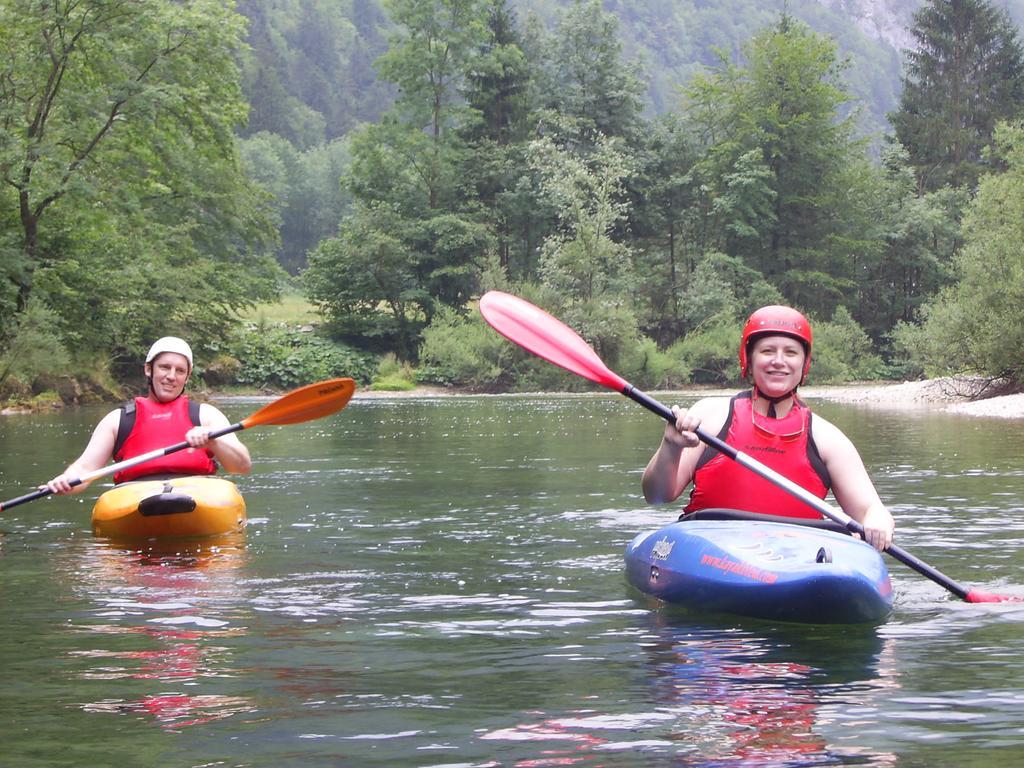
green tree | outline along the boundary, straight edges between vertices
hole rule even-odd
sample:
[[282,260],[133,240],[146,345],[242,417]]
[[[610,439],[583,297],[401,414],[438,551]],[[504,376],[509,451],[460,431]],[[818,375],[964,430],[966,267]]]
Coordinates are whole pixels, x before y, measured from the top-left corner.
[[729,63],[724,57],[715,71],[695,79],[688,90],[688,114],[707,149],[695,172],[707,201],[702,204],[716,223],[718,250],[740,257],[782,290],[789,302],[827,316],[855,284],[842,248],[833,239],[847,203],[843,184],[851,162],[862,148],[853,137],[854,116],[842,117],[840,111],[849,99],[841,81],[847,63],[838,58],[835,44],[784,14],[774,26],[759,32],[745,48],[746,63],[742,66]]
[[471,70],[467,72],[462,92],[471,111],[461,133],[470,139],[486,138],[496,146],[505,146],[525,139],[528,128],[530,68],[523,47],[514,12],[507,6],[507,0],[491,0],[486,9],[486,23],[490,34],[482,39]]
[[642,328],[661,344],[666,345],[685,332],[683,294],[698,259],[707,249],[702,241],[706,220],[698,206],[699,191],[693,181],[693,170],[698,158],[698,145],[680,116],[669,114],[655,120],[637,142],[636,155],[637,170],[629,187],[633,201],[629,228],[632,235],[637,278],[636,308]]
[[4,186],[2,223],[17,226],[19,257],[7,276],[15,286],[18,312],[35,300],[59,313],[64,340],[79,352],[140,352],[149,338],[171,331],[186,332],[200,345],[217,337],[231,321],[234,310],[275,292],[277,272],[261,249],[273,239],[263,195],[245,180],[239,167],[233,132],[245,115],[236,62],[245,21],[220,0],[168,3],[157,0],[92,0],[55,4],[30,0],[9,0],[0,7],[0,175]]
[[574,139],[585,144],[591,144],[598,135],[624,137],[632,135],[636,128],[642,104],[642,89],[637,66],[624,63],[617,17],[603,10],[600,0],[575,0],[563,12],[552,35],[547,40],[541,75],[538,79],[539,92],[543,94],[540,105],[558,114],[566,126],[570,120],[574,125]]
[[[346,182],[356,201],[352,216],[342,221],[340,238],[311,263],[313,296],[339,327],[351,327],[355,322],[379,324],[374,335],[395,334],[404,360],[416,354],[415,337],[441,304],[462,310],[474,291],[492,236],[473,192],[473,180],[462,173],[469,148],[458,130],[472,110],[461,96],[483,44],[489,37],[485,5],[479,0],[392,0],[388,6],[398,27],[390,48],[378,63],[382,74],[398,86],[399,96],[393,110],[378,123],[356,132],[351,139],[352,166]],[[359,269],[362,257],[346,244],[354,242],[386,243],[387,261],[395,273],[383,289],[387,299],[380,298],[381,280],[359,280],[343,287],[343,275]],[[361,298],[352,295],[361,288],[368,292]],[[369,308],[371,304],[383,306],[383,312]],[[345,231],[351,226],[358,231],[351,236]],[[374,233],[379,224],[388,228]],[[386,319],[386,312],[399,313]]]
[[897,139],[908,150],[921,190],[934,191],[945,185],[974,187],[980,174],[992,166],[984,152],[991,144],[996,121],[1019,117],[1024,97],[1024,58],[1016,27],[1004,10],[985,0],[931,0],[915,14],[911,31],[917,44],[908,54],[899,109],[889,116]]
[[960,222],[968,199],[965,191],[948,188],[919,195],[913,171],[907,163],[906,153],[897,145],[884,150],[881,164],[862,162],[846,186],[850,204],[845,213],[845,230],[858,234],[845,239],[849,261],[857,278],[856,292],[844,303],[875,342],[882,342],[898,322],[915,320],[921,306],[953,279],[953,257],[961,245]]
[[393,102],[393,88],[372,71],[372,61],[386,49],[385,33],[391,27],[377,0],[358,0],[342,3],[326,0],[239,0],[238,9],[249,21],[247,41],[250,47],[242,52],[243,87],[251,108],[249,121],[241,133],[248,137],[265,131],[281,135],[302,151],[343,136],[360,123],[375,121]]
[[637,326],[630,299],[634,275],[629,247],[615,238],[616,229],[628,216],[628,200],[625,194],[625,181],[632,171],[631,160],[614,139],[599,137],[593,151],[582,158],[563,149],[550,139],[536,139],[530,146],[531,161],[541,177],[544,194],[559,213],[559,228],[545,240],[541,249],[540,272],[543,285],[560,298],[566,320],[594,345],[614,365],[623,351],[637,336]]
[[397,211],[383,204],[371,206],[359,205],[345,223],[339,236],[322,242],[310,255],[310,267],[302,274],[307,294],[332,321],[336,334],[382,350],[393,349],[405,360],[414,359],[420,332],[433,309],[432,299],[418,278],[418,265],[407,247],[411,239],[404,230],[410,225]]
[[508,273],[515,262],[520,271],[529,261],[529,235],[540,212],[535,205],[520,205],[523,177],[527,167],[522,147],[535,121],[531,119],[530,92],[531,70],[524,51],[514,12],[509,9],[505,0],[492,0],[487,11],[487,23],[490,33],[482,43],[473,67],[467,74],[463,94],[469,107],[459,132],[467,144],[461,174],[473,185],[470,192],[485,210],[494,233],[501,267]]
[[248,176],[258,182],[273,196],[276,225],[280,234],[280,245],[276,253],[277,262],[293,275],[307,267],[307,253],[323,240],[336,234],[339,222],[351,203],[351,194],[341,185],[341,179],[347,172],[349,164],[348,142],[342,138],[302,152],[281,136],[269,133],[260,133],[239,142],[243,165]]
[[[438,164],[444,148],[443,138],[466,107],[459,94],[465,86],[466,73],[489,34],[485,19],[485,9],[481,0],[387,0],[387,8],[399,29],[392,38],[390,47],[376,62],[382,77],[396,85],[400,93],[394,110],[403,122],[425,130],[433,140],[431,162]],[[430,204],[433,208],[440,203],[439,190],[429,186]]]
[[600,139],[592,156],[582,159],[559,148],[549,139],[538,139],[531,144],[531,159],[538,173],[542,174],[544,191],[559,214],[559,229],[544,242],[541,260],[541,273],[545,284],[563,297],[567,304],[590,301],[605,296],[627,294],[631,285],[629,249],[614,239],[615,228],[627,217],[628,205],[625,195],[624,181],[631,171],[628,157],[615,147],[611,139]]
[[1013,380],[1017,385],[1024,385],[1024,325],[1021,319],[1021,308],[1024,304],[1024,261],[1020,245],[1024,238],[1024,125],[998,125],[994,135],[995,147],[1007,168],[1005,173],[983,176],[964,221],[965,245],[956,258],[957,281],[944,289],[923,310],[923,324],[917,329],[905,324],[898,331],[897,340],[923,370],[930,375],[968,373]]

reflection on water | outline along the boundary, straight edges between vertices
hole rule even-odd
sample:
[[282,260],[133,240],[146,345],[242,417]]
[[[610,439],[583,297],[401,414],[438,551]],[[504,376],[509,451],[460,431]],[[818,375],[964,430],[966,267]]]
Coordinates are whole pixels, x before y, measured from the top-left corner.
[[247,631],[237,624],[248,597],[237,576],[245,564],[244,532],[200,541],[115,542],[101,539],[83,550],[75,588],[93,604],[93,622],[76,624],[72,629],[89,648],[69,651],[71,657],[88,660],[88,665],[78,673],[85,680],[148,681],[145,692],[132,699],[108,698],[80,704],[84,712],[150,716],[162,729],[177,730],[222,719],[255,709],[248,697],[187,691],[239,674],[233,663],[232,642]]
[[654,675],[655,701],[677,714],[672,736],[702,765],[789,765],[832,764],[853,758],[874,765],[895,765],[895,755],[861,746],[844,747],[835,743],[828,733],[829,709],[858,706],[855,701],[899,686],[890,648],[871,627],[814,627],[802,632],[791,627],[768,627],[761,631],[722,631],[723,627],[677,626],[664,623],[654,626],[652,641],[646,645]]
[[781,766],[849,764],[879,766],[897,765],[896,754],[859,744],[844,745],[836,714],[856,711],[866,697],[891,694],[900,688],[891,645],[871,628],[815,627],[803,630],[783,625],[764,625],[750,629],[682,620],[671,611],[653,611],[638,641],[644,671],[637,689],[623,691],[622,701],[643,702],[637,710],[583,708],[554,716],[534,711],[519,725],[487,731],[480,739],[496,743],[530,743],[536,756],[514,765],[571,765],[614,760],[615,755],[644,754],[643,764],[657,764],[659,756],[672,756],[672,765],[703,766]]
[[[635,533],[673,520],[677,510],[647,507],[639,494],[640,472],[660,438],[662,424],[623,398],[591,395],[358,400],[328,420],[249,433],[256,469],[238,483],[247,500],[251,524],[238,540],[139,548],[92,538],[87,513],[100,487],[80,496],[26,504],[0,516],[0,591],[8,621],[0,638],[4,755],[12,765],[357,766],[908,766],[1014,765],[1024,761],[1024,604],[972,605],[892,561],[895,614],[879,628],[807,627],[687,614],[647,600],[625,585],[622,555]],[[1024,454],[1006,448],[1024,443],[1024,424],[976,421],[930,413],[892,414],[822,404],[821,411],[853,436],[897,521],[902,546],[965,585],[1024,595]],[[12,497],[64,465],[68,445],[81,446],[101,412],[83,411],[0,421],[1,478]]]

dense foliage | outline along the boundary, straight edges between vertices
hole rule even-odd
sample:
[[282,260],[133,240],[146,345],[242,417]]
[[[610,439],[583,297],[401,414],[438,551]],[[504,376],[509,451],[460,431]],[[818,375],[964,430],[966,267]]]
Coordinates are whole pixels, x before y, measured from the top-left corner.
[[242,55],[242,83],[250,105],[250,118],[242,134],[248,136],[263,132],[280,135],[303,152],[344,135],[360,123],[375,121],[393,96],[387,82],[376,77],[372,64],[387,48],[385,37],[391,25],[378,0],[354,0],[350,3],[316,0],[239,0],[238,9],[248,20],[248,50]]
[[269,327],[259,324],[245,327],[232,337],[223,350],[230,357],[216,361],[212,367],[227,366],[228,370],[222,373],[222,380],[213,379],[215,383],[248,385],[260,388],[289,389],[312,382],[339,377],[351,377],[361,384],[367,384],[373,379],[377,364],[373,356],[334,342],[313,331],[305,331],[284,327]]
[[907,53],[907,76],[898,111],[891,116],[896,138],[909,150],[911,166],[915,169],[923,189],[934,192],[946,185],[974,187],[981,173],[992,167],[987,154],[997,122],[1019,117],[1024,96],[1024,55],[1016,27],[1006,11],[985,0],[932,0],[915,15],[914,32],[916,47]]
[[[873,346],[948,281],[958,231],[959,197],[948,194],[919,198],[905,154],[891,150],[882,164],[872,163],[856,129],[842,77],[847,68],[833,43],[785,14],[755,36],[736,60],[726,56],[688,84],[677,113],[651,121],[641,115],[641,81],[623,59],[615,19],[593,2],[576,2],[551,30],[517,34],[514,16],[504,4],[467,0],[439,0],[393,7],[403,26],[381,68],[400,89],[395,107],[379,124],[363,128],[351,141],[352,163],[344,180],[355,201],[337,236],[319,245],[304,276],[307,288],[342,338],[395,351],[405,359],[422,359],[421,379],[500,388],[511,374],[475,323],[464,320],[468,300],[493,283],[536,295],[594,345],[605,359],[651,384],[736,380],[734,330],[749,311],[767,302],[788,302],[839,328],[836,338],[865,340],[824,353],[820,377],[881,376],[887,371]],[[538,383],[533,369],[517,358],[511,368],[516,387]],[[525,58],[508,54],[518,44],[531,51]]]
[[[678,3],[502,0],[354,0],[350,3],[248,0],[235,7],[225,0],[92,0],[55,6],[34,0],[0,0],[0,275],[0,387],[42,387],[75,367],[105,383],[123,361],[132,369],[152,337],[176,331],[195,343],[201,370],[220,382],[282,387],[330,371],[407,387],[416,365],[420,380],[488,388],[574,386],[564,375],[521,354],[481,325],[473,301],[491,286],[528,296],[578,329],[608,362],[647,387],[736,380],[735,339],[743,317],[758,305],[785,301],[810,314],[819,330],[815,372],[818,381],[933,372],[945,337],[961,351],[945,357],[955,368],[1021,380],[1021,367],[997,353],[1000,323],[1011,323],[1017,261],[1004,215],[1012,217],[1022,100],[1021,49],[1009,15],[984,0],[890,3],[885,10],[914,21],[908,39],[916,40],[887,143],[870,133],[896,104],[898,62],[839,24],[835,4]],[[318,329],[239,331],[241,310],[274,296],[285,275],[293,272],[323,317]]]
[[991,378],[1024,384],[1024,324],[1021,319],[1024,302],[1024,259],[1021,254],[1021,244],[1024,240],[1024,125],[1018,124],[997,129],[995,138],[999,159],[1008,165],[1005,173],[984,177],[965,219],[965,246],[958,254],[955,265],[957,280],[942,290],[936,299],[927,306],[922,326],[901,325],[897,336],[908,357],[923,372],[932,375],[946,375],[967,371],[986,374]]
[[245,26],[226,1],[210,0],[170,3],[159,0],[84,0],[74,3],[4,0],[0,5],[0,239],[4,290],[0,291],[1,350],[7,357],[3,370],[16,371],[15,350],[26,348],[26,339],[47,339],[50,346],[66,351],[78,366],[102,366],[103,359],[139,358],[153,338],[168,332],[187,334],[200,349],[233,326],[238,308],[275,294],[279,269],[267,251],[276,236],[268,216],[268,196],[240,171],[234,133],[247,110],[239,84],[237,62]]
[[[716,61],[715,48],[731,54],[784,11],[836,41],[841,51],[853,59],[849,77],[851,91],[866,108],[858,123],[863,133],[879,136],[886,130],[886,114],[897,106],[903,29],[922,0],[822,2],[818,0],[718,0],[714,2],[642,0],[604,2],[601,7],[617,18],[617,35],[629,60],[644,62],[640,98],[654,115],[674,110],[678,87]],[[237,7],[250,20],[249,42],[253,49],[245,57],[243,85],[253,109],[247,134],[266,130],[284,136],[301,149],[345,134],[359,124],[376,122],[391,106],[395,90],[389,81],[376,77],[376,59],[387,50],[388,38],[397,23],[384,0],[345,0],[341,2],[315,2],[308,0],[243,0]],[[551,30],[574,0],[509,0],[508,9],[528,24]],[[1024,8],[1020,0],[1007,2],[1012,14]]]

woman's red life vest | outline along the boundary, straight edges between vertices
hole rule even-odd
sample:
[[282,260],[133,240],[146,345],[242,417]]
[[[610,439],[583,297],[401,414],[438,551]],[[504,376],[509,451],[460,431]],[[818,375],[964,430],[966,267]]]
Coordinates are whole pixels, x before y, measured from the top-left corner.
[[[728,417],[718,436],[721,440],[752,457],[821,498],[826,496],[831,486],[829,474],[819,454],[811,433],[811,411],[795,398],[790,412],[781,419],[768,418],[754,413],[750,391],[738,394],[731,399]],[[732,509],[798,518],[821,519],[821,514],[744,466],[707,446],[699,461],[694,474],[692,491],[685,512],[716,508]]]
[[[189,428],[199,425],[198,404],[191,403],[187,397],[182,396],[166,403],[160,403],[140,396],[124,410],[130,409],[134,405],[134,422],[125,438],[119,434],[113,458],[117,461],[131,458],[181,442]],[[216,472],[217,466],[210,449],[190,450],[186,449],[150,460],[116,473],[113,479],[118,483],[154,475],[208,475]]]

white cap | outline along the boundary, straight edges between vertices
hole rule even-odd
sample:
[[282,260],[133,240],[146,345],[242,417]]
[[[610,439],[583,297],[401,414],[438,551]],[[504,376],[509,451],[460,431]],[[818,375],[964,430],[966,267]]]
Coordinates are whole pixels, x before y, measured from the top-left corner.
[[150,363],[159,355],[166,352],[178,353],[187,359],[190,371],[193,366],[193,358],[192,351],[188,343],[179,337],[168,336],[159,339],[152,345],[147,355],[145,362]]

